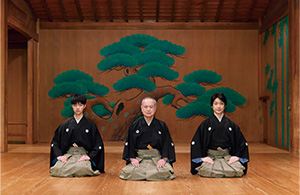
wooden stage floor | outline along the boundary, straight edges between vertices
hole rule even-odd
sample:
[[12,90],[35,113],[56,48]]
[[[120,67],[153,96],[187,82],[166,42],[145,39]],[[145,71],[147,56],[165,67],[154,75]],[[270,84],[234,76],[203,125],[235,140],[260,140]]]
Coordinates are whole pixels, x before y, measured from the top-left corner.
[[1,194],[5,195],[10,194],[18,195],[25,194],[61,194],[65,195],[70,194],[156,194],[183,194],[212,194],[216,195],[223,194],[249,194],[253,195],[260,194],[299,194],[299,156],[289,154],[287,151],[279,149],[258,143],[250,143],[250,160],[248,174],[242,178],[204,178],[189,174],[190,164],[189,144],[180,143],[176,145],[176,153],[177,161],[174,165],[174,169],[177,179],[170,181],[156,181],[152,182],[140,181],[125,181],[118,178],[118,175],[125,163],[122,159],[123,143],[117,142],[105,142],[105,169],[106,173],[96,177],[72,178],[55,178],[50,176],[49,171],[49,144],[20,145],[16,144],[9,144],[9,153],[1,153]]

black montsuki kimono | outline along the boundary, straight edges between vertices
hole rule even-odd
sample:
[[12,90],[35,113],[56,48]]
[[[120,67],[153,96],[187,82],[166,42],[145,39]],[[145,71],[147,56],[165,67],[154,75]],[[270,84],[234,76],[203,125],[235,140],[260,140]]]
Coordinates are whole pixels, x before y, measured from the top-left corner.
[[130,158],[136,158],[136,151],[139,149],[146,149],[153,148],[159,150],[162,158],[167,158],[169,163],[171,164],[176,161],[175,154],[174,144],[171,137],[167,126],[164,122],[159,120],[154,117],[149,127],[144,117],[135,121],[131,124],[125,144],[123,154],[123,159],[127,161],[126,164],[130,163]]
[[223,136],[222,141],[223,145],[218,146],[224,149],[225,148],[230,148],[230,155],[239,157],[241,163],[245,168],[244,172],[246,175],[247,169],[247,164],[249,161],[248,145],[239,127],[233,122],[224,115],[221,122],[217,119],[215,115],[214,115],[209,118],[203,121],[198,128],[192,140],[191,145],[191,174],[197,174],[196,168],[202,164],[201,158],[206,157],[208,149],[216,150],[218,145],[218,140],[212,140],[212,134],[216,132],[213,131],[219,131],[215,135],[216,138]]
[[102,139],[96,125],[92,122],[87,119],[83,116],[78,125],[74,117],[68,120],[63,123],[56,129],[54,138],[51,143],[50,164],[51,168],[56,162],[58,156],[63,156],[74,143],[79,147],[83,147],[87,152],[87,154],[90,158],[93,170],[98,170],[102,173],[104,173],[104,147]]

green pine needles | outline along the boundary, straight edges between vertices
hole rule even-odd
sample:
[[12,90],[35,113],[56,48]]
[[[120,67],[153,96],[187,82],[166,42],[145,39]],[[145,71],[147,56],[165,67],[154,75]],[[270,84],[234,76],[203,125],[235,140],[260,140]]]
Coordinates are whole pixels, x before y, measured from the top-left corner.
[[[182,46],[178,45],[166,40],[160,40],[153,36],[142,34],[134,34],[122,38],[118,41],[104,47],[99,52],[103,58],[97,65],[97,69],[102,72],[117,71],[124,70],[124,76],[115,82],[112,87],[116,92],[121,92],[133,89],[138,89],[138,94],[133,94],[132,98],[126,101],[121,99],[111,103],[102,97],[109,95],[110,89],[104,85],[94,82],[94,78],[87,73],[77,70],[69,70],[58,75],[53,81],[55,85],[51,89],[48,93],[49,97],[54,98],[65,97],[64,108],[61,112],[62,117],[69,117],[73,115],[70,99],[70,95],[75,94],[82,94],[95,103],[91,104],[90,110],[94,113],[89,113],[96,119],[105,117],[107,124],[113,124],[115,128],[122,126],[122,128],[130,123],[123,120],[118,123],[118,117],[122,116],[129,120],[134,120],[140,116],[140,102],[143,96],[150,96],[156,99],[164,98],[161,101],[166,105],[171,105],[176,109],[176,116],[182,119],[186,119],[197,116],[212,116],[212,111],[210,101],[211,95],[218,92],[224,93],[228,100],[225,112],[234,112],[237,106],[241,106],[245,104],[246,98],[234,90],[227,87],[211,88],[222,81],[222,76],[211,70],[202,69],[191,72],[183,77],[183,81],[174,87],[167,85],[158,87],[155,80],[159,78],[165,81],[178,81],[179,73],[173,67],[176,57],[183,57],[186,49]],[[180,100],[184,100],[185,105],[180,105],[176,103]],[[136,108],[132,107],[128,108],[127,103],[131,105],[134,101]],[[120,137],[124,137],[123,130],[118,132]],[[107,130],[106,126],[102,124],[102,130]],[[206,88],[207,84],[211,86],[208,91]]]

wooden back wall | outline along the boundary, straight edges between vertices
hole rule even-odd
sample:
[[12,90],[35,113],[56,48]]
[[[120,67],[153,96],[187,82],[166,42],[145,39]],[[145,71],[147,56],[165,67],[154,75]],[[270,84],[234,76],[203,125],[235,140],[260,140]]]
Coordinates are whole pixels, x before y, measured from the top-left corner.
[[[245,97],[247,101],[242,108],[238,108],[235,112],[229,115],[232,120],[240,126],[244,135],[248,141],[257,141],[261,140],[261,128],[258,95],[258,30],[56,30],[40,29],[39,82],[39,99],[37,107],[39,111],[38,122],[37,120],[38,142],[50,142],[54,134],[55,129],[65,120],[59,113],[63,108],[64,99],[52,99],[48,96],[48,92],[54,84],[53,80],[58,74],[71,69],[78,69],[87,73],[94,77],[94,81],[105,85],[109,87],[111,92],[106,98],[113,102],[119,99],[132,97],[133,94],[128,93],[120,94],[115,92],[112,87],[113,83],[122,77],[124,73],[118,72],[111,72],[107,74],[103,74],[97,69],[97,65],[101,59],[99,52],[103,47],[118,41],[125,36],[139,33],[144,34],[148,34],[162,40],[167,40],[185,47],[186,51],[183,59],[177,58],[175,63],[174,68],[180,75],[177,81],[158,81],[158,85],[162,83],[174,86],[181,82],[184,75],[199,69],[206,69],[215,71],[223,77],[221,84],[216,87],[229,87],[237,91]],[[170,106],[166,106],[159,101],[156,117],[166,122],[170,130],[172,137],[175,142],[189,142],[204,117],[196,117],[191,120],[181,120],[175,116],[175,109]]]

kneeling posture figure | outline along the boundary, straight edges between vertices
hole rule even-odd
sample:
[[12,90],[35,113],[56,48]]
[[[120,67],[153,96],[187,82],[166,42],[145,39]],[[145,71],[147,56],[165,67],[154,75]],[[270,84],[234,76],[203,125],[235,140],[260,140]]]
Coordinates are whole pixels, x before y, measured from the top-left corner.
[[224,110],[227,103],[227,99],[223,93],[217,93],[211,96],[211,105],[214,112],[212,116],[201,123],[194,136],[191,143],[191,174],[198,174],[204,177],[240,177],[247,173],[247,164],[249,160],[248,145],[239,127],[224,115]]
[[120,179],[131,180],[170,180],[176,177],[173,170],[172,163],[175,162],[175,155],[174,144],[172,140],[167,126],[164,122],[159,120],[154,117],[156,110],[156,100],[149,97],[147,97],[142,100],[141,109],[144,116],[132,123],[129,129],[128,136],[124,147],[123,158],[127,164],[119,175]]
[[100,173],[104,173],[104,146],[99,132],[95,124],[84,117],[83,112],[86,106],[86,97],[82,95],[74,95],[71,100],[72,106],[74,112],[74,116],[70,119],[61,124],[55,131],[55,135],[51,143],[50,166],[50,170],[51,176],[62,177],[75,177],[99,175]]

